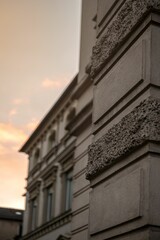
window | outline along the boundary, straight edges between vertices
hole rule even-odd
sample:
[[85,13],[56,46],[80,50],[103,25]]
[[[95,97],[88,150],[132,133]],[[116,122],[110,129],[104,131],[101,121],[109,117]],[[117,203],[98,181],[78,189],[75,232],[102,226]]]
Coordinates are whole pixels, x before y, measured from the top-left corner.
[[39,179],[41,178],[37,179],[37,181],[32,182],[28,184],[27,188],[28,194],[29,206],[28,223],[28,231],[30,231],[35,230],[35,229],[37,226],[38,215],[39,201],[39,196],[41,184],[41,179]]
[[66,211],[70,209],[71,209],[72,203],[72,182],[73,184],[72,177],[72,171],[68,171],[67,173],[66,171],[66,189],[65,204],[65,209]]
[[63,213],[66,211],[70,210],[72,207],[72,201],[73,189],[72,191],[73,185],[73,169],[74,157],[75,141],[71,144],[69,150],[67,147],[63,153],[65,153],[59,161],[61,168],[61,175],[60,173],[61,181],[61,213]]
[[51,186],[46,189],[47,194],[45,195],[47,195],[46,204],[46,221],[47,221],[51,220],[53,213],[53,186]]
[[55,144],[56,134],[56,132],[57,131],[53,130],[48,138],[48,150],[51,150],[52,148]]
[[53,165],[48,168],[46,172],[45,171],[43,176],[42,174],[43,184],[43,223],[50,221],[55,215],[55,195],[56,191],[55,186],[56,188],[56,182],[57,166],[55,166]]
[[34,155],[34,167],[35,165],[38,161],[40,156],[40,150],[41,149],[37,148]]
[[34,230],[36,228],[37,222],[37,198],[34,198],[31,202],[31,230]]
[[67,116],[67,124],[74,119],[75,115],[76,115],[76,111],[75,107],[72,107],[69,112]]

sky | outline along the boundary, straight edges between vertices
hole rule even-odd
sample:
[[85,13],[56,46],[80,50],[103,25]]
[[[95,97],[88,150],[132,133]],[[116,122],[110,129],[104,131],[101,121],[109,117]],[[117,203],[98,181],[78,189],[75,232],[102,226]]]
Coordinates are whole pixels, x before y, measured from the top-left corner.
[[0,41],[0,110],[1,108],[0,118],[0,207],[19,208],[24,210],[25,200],[22,196],[25,192],[28,163],[27,157],[24,153],[19,153],[18,151],[60,95],[63,90],[78,72],[79,56],[81,4],[81,0],[0,0],[0,30],[1,34]]

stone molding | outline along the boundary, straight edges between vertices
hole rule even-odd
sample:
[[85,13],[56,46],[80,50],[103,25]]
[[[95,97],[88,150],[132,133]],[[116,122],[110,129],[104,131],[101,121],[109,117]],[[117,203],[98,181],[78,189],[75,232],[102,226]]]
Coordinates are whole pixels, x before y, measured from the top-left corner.
[[43,163],[40,162],[36,163],[36,164],[31,170],[28,175],[28,177],[34,176],[34,174],[40,170],[42,164]]
[[97,40],[96,44],[93,48],[90,73],[90,74],[93,79],[98,72],[99,72],[106,62],[115,52],[120,45],[126,38],[138,23],[145,17],[148,12],[154,9],[159,10],[160,10],[160,1],[158,0],[126,0],[124,4],[113,20],[109,25],[107,28],[106,32],[101,38]]
[[[50,232],[53,231],[58,228],[62,227],[64,225],[69,223],[70,221],[71,223],[72,215],[71,211],[69,211],[59,216],[54,218],[50,221],[37,228],[31,232],[27,234],[22,237],[22,240],[34,240],[40,238]],[[54,237],[54,234],[53,235]]]
[[39,195],[41,183],[41,179],[39,179],[29,185],[27,186],[27,190],[29,193],[29,200],[28,198],[29,201],[33,199]]
[[76,136],[78,136],[79,133],[90,124],[91,124],[92,120],[92,112],[93,102],[91,99],[91,101],[87,103],[75,117],[68,125],[66,129],[69,130],[70,130],[71,135]]
[[86,178],[90,180],[119,160],[123,157],[127,155],[137,148],[144,144],[148,141],[160,141],[160,99],[157,99],[150,97],[139,104],[134,110],[124,117],[123,117],[119,123],[115,125],[102,137],[94,143],[89,146],[88,152],[89,156],[86,174]]

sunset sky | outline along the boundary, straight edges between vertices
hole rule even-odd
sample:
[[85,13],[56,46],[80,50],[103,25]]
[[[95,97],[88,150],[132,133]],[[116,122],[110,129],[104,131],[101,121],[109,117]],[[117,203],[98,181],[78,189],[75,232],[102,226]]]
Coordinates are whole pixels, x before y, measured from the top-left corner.
[[81,0],[0,0],[0,30],[1,34],[0,41],[0,98],[1,96],[0,107],[1,110],[0,119],[0,207],[24,208],[24,199],[22,196],[25,192],[26,181],[24,180],[27,176],[27,155],[17,152],[39,122],[48,111],[58,97],[69,82],[74,77],[78,70],[79,54],[80,24]]

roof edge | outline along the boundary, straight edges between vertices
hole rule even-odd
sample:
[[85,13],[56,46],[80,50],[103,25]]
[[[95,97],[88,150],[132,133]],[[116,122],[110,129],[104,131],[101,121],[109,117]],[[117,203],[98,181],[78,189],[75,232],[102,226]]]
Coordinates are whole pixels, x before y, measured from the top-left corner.
[[44,117],[37,127],[29,137],[27,141],[22,146],[19,150],[19,152],[22,152],[27,153],[27,150],[29,146],[34,140],[42,129],[43,127],[46,123],[55,110],[57,109],[58,105],[60,105],[64,98],[66,97],[70,90],[76,86],[78,81],[78,72],[73,79],[64,90],[58,99],[48,112]]

